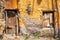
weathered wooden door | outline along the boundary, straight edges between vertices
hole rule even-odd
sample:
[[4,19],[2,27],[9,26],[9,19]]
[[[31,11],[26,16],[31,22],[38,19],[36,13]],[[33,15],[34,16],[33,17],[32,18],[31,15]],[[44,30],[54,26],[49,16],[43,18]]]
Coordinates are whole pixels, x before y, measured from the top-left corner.
[[47,26],[45,27],[51,26],[49,27],[54,27],[54,11],[45,11],[43,12],[44,16],[44,20],[43,23],[44,27]]
[[[18,23],[18,15],[17,10],[6,10],[6,27],[7,31],[6,29],[7,33],[13,33],[11,34],[16,33],[19,31],[17,31]],[[8,32],[8,30],[9,30],[9,31]]]
[[[51,28],[53,28],[55,30],[53,31],[54,32],[54,37],[56,37],[58,34],[57,34],[58,33],[58,30],[56,29],[54,24],[55,24],[55,20],[54,20],[55,18],[54,18],[54,11],[45,11],[43,12],[45,19],[44,21],[47,21],[44,24],[47,24],[46,26],[49,27],[52,30]],[[48,25],[49,24],[49,25]]]

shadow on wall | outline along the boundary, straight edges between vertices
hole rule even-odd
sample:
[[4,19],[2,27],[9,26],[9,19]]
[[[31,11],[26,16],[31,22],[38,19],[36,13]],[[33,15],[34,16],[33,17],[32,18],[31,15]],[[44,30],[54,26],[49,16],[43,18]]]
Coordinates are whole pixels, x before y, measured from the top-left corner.
[[38,5],[43,1],[41,0],[37,0]]

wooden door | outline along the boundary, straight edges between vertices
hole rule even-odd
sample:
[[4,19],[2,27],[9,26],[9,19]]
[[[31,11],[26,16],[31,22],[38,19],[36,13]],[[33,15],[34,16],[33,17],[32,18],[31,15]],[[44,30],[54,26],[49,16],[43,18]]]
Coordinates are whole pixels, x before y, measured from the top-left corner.
[[18,24],[18,17],[17,19],[18,15],[18,14],[16,10],[7,10],[6,13],[6,32],[10,33],[14,34],[12,33],[17,33],[19,31],[17,30]]

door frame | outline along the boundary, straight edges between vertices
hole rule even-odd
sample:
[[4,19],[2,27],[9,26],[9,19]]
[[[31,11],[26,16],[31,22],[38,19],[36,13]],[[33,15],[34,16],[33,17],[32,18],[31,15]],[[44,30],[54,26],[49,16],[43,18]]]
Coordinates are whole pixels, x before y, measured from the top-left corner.
[[[17,26],[18,25],[16,29],[16,30],[15,34],[18,35],[18,32],[19,28],[18,30],[19,26],[19,14],[20,14],[18,9],[5,9],[5,15],[4,13],[5,17],[5,21],[6,21],[7,18],[7,11],[12,11],[16,12],[18,22]],[[7,26],[6,22],[5,23],[6,24],[5,27],[5,32],[6,34]]]
[[53,35],[54,39],[56,35],[55,25],[54,27],[55,22],[54,15],[54,10],[45,10],[43,11],[43,15],[46,14],[50,13],[48,14],[52,13],[52,21],[53,23],[49,25],[52,25],[54,30],[54,37]]

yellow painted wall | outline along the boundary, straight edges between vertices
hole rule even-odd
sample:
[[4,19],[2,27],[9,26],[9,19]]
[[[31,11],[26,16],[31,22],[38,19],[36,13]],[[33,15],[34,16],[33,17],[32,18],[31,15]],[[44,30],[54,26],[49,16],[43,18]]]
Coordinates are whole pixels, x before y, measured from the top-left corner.
[[59,14],[59,28],[60,26],[60,0],[56,1],[58,2],[58,6]]
[[[43,10],[53,9],[52,8],[52,4],[51,0],[46,1],[48,0],[40,0],[42,1],[38,0],[20,0],[18,4],[19,8],[18,6],[20,13],[20,18],[21,16],[22,20],[24,16],[27,20],[29,17],[31,21],[34,22],[38,21],[36,22],[39,24],[43,23],[42,22],[42,18],[43,20],[42,14]],[[29,16],[26,10],[28,5],[29,4],[30,4],[31,10],[31,14]],[[40,4],[38,4],[38,1],[40,1]],[[34,20],[34,19],[38,19],[35,21]],[[23,21],[24,21],[25,20],[23,20]],[[20,21],[20,23],[21,23],[21,22]]]
[[[25,23],[23,21],[25,20],[23,19],[25,17],[26,19],[30,19],[31,20],[31,22],[36,22],[36,20],[35,19],[37,19],[37,22],[38,24],[41,24],[43,19],[42,14],[43,10],[48,10],[48,9],[52,9],[52,0],[19,0],[19,2],[18,2],[18,8],[20,12],[20,16],[21,18],[20,18],[20,22],[19,23],[24,25]],[[6,9],[16,9],[17,8],[17,0],[9,0],[6,2]],[[29,3],[31,8],[31,12],[30,12],[30,15],[29,16],[26,10]],[[58,5],[60,5],[58,2]],[[40,2],[39,4],[38,2]],[[58,1],[59,2],[59,1]],[[22,21],[21,21],[22,20]]]
[[5,3],[5,8],[8,9],[17,9],[17,0],[7,0]]

